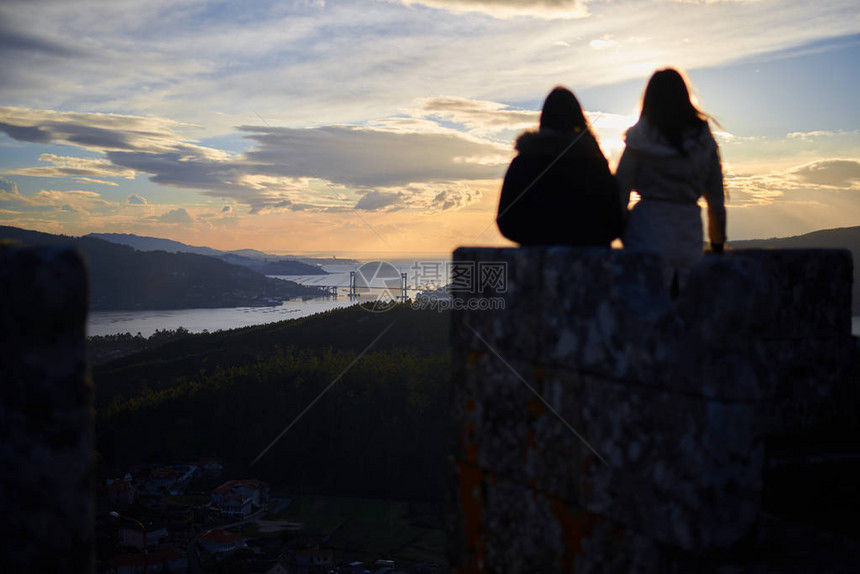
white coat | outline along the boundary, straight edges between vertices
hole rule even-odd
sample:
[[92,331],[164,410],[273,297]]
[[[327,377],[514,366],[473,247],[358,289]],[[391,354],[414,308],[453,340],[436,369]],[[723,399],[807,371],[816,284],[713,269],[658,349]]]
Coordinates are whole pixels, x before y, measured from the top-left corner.
[[628,206],[631,189],[637,191],[641,199],[630,211],[623,239],[624,248],[659,253],[666,262],[666,276],[669,282],[676,273],[682,282],[692,265],[702,257],[704,237],[698,200],[703,197],[707,203],[710,243],[724,243],[726,218],[722,170],[717,143],[706,124],[690,130],[685,136],[683,144],[686,155],[681,153],[643,118],[626,133],[626,147],[615,174],[620,188],[622,206]]

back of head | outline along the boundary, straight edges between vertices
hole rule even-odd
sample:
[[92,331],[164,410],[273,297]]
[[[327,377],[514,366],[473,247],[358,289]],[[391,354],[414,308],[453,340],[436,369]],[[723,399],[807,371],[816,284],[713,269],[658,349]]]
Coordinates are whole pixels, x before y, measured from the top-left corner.
[[545,100],[540,118],[540,129],[547,129],[565,132],[577,132],[586,128],[586,121],[581,107],[577,99],[570,90],[560,86],[553,89]]
[[682,75],[676,69],[668,68],[654,72],[649,81],[644,94],[640,118],[646,118],[680,153],[685,154],[683,143],[684,132],[691,127],[702,126],[705,122],[705,115],[695,107],[691,101],[687,85]]

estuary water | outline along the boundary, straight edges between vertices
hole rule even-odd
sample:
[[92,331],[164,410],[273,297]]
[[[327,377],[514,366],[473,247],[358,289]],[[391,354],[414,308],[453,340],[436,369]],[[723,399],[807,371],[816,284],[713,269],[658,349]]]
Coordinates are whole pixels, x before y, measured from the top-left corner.
[[[357,264],[343,264],[323,265],[326,275],[286,276],[276,278],[291,280],[304,285],[336,287],[338,294],[337,298],[325,297],[303,300],[291,300],[274,307],[256,307],[131,311],[104,311],[90,312],[88,320],[88,336],[99,336],[127,333],[148,337],[158,330],[184,328],[193,333],[239,328],[299,318],[364,302],[372,302],[382,293],[399,294],[401,272],[407,274],[408,293],[412,297],[420,288],[438,287],[447,283],[447,260],[431,257],[405,259],[380,259],[383,265],[374,265],[373,261],[364,261]],[[350,274],[353,270],[358,273],[359,299],[349,299]]]
[[270,323],[307,316],[356,303],[345,298],[338,299],[321,299],[288,301],[277,307],[253,307],[141,311],[107,311],[90,313],[88,321],[88,336],[99,336],[126,333],[150,336],[158,330],[174,330],[181,326],[194,334],[206,331],[212,332]]

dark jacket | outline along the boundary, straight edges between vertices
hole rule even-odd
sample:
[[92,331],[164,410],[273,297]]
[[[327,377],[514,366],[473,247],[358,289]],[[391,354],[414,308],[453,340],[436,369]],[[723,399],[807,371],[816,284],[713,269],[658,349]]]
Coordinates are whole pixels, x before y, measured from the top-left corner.
[[548,130],[542,130],[535,132],[526,132],[518,138],[515,146],[519,153],[509,166],[502,189],[497,219],[498,226],[504,236],[523,245],[552,244],[607,246],[622,233],[622,211],[615,180],[595,139],[589,131],[577,133]]

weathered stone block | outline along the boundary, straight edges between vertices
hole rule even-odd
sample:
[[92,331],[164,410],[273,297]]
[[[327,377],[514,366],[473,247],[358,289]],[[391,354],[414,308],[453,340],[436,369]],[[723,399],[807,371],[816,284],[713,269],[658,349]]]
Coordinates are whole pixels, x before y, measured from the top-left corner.
[[630,335],[636,333],[647,340],[671,308],[668,291],[663,285],[657,257],[633,256],[629,253],[602,249],[569,249],[554,247],[547,249],[543,271],[543,288],[540,293],[541,301],[540,336],[541,360],[554,365],[577,365],[611,376],[624,373],[631,358]]
[[763,264],[769,276],[768,280],[774,287],[771,295],[777,312],[763,336],[783,339],[788,338],[840,337],[851,336],[851,294],[853,279],[853,264],[851,251],[839,249],[816,249],[760,250],[753,249],[733,252],[730,257],[756,260]]
[[[472,353],[473,359],[464,374],[465,385],[455,385],[455,418],[459,415],[459,423],[452,428],[450,451],[459,459],[478,465],[486,471],[530,486],[542,489],[564,499],[576,500],[578,485],[576,478],[581,458],[574,428],[580,421],[564,419],[546,399],[545,372],[519,360],[504,363],[492,353]],[[575,381],[567,379],[565,397],[573,397]]]
[[92,566],[93,520],[92,490],[92,387],[88,378],[85,351],[85,323],[87,304],[87,281],[85,267],[79,255],[70,249],[33,248],[6,244],[0,247],[0,469],[0,506],[4,514],[0,531],[5,572],[89,572]]
[[[453,268],[462,270],[462,274],[466,279],[452,281],[452,290],[459,303],[452,314],[456,318],[452,320],[452,343],[455,348],[466,349],[490,348],[506,357],[536,358],[540,315],[540,274],[542,266],[543,251],[539,248],[526,248],[518,250],[491,248],[464,248],[453,252]],[[503,269],[504,282],[494,282],[490,276],[482,276],[488,269]],[[471,272],[471,284],[466,280]],[[494,309],[485,309],[491,303]]]
[[832,337],[828,338],[816,338],[768,339],[759,344],[758,380],[765,386],[772,389],[767,401],[761,403],[763,420],[767,421],[767,435],[794,434],[827,426],[835,426],[846,423],[845,416],[854,417],[857,413],[843,410],[853,402],[855,408],[859,406],[857,399],[860,394],[860,380],[852,370],[853,357],[857,356],[856,346],[852,337]]
[[759,433],[756,407],[753,403],[724,402],[652,388],[587,377],[583,397],[584,436],[606,461],[587,465],[582,475],[583,505],[594,512],[608,517],[656,540],[686,549],[726,547],[750,535],[758,513],[763,461],[763,443]]
[[[554,365],[576,365],[577,369],[597,375],[651,383],[655,381],[683,392],[703,393],[716,398],[742,399],[767,394],[768,390],[757,386],[748,356],[752,346],[774,315],[772,287],[759,262],[742,258],[706,258],[692,273],[687,288],[676,301],[670,301],[657,256],[618,251],[566,249],[548,248],[544,263],[543,302],[540,335],[541,360]],[[744,293],[742,298],[727,298],[725,293]]]

